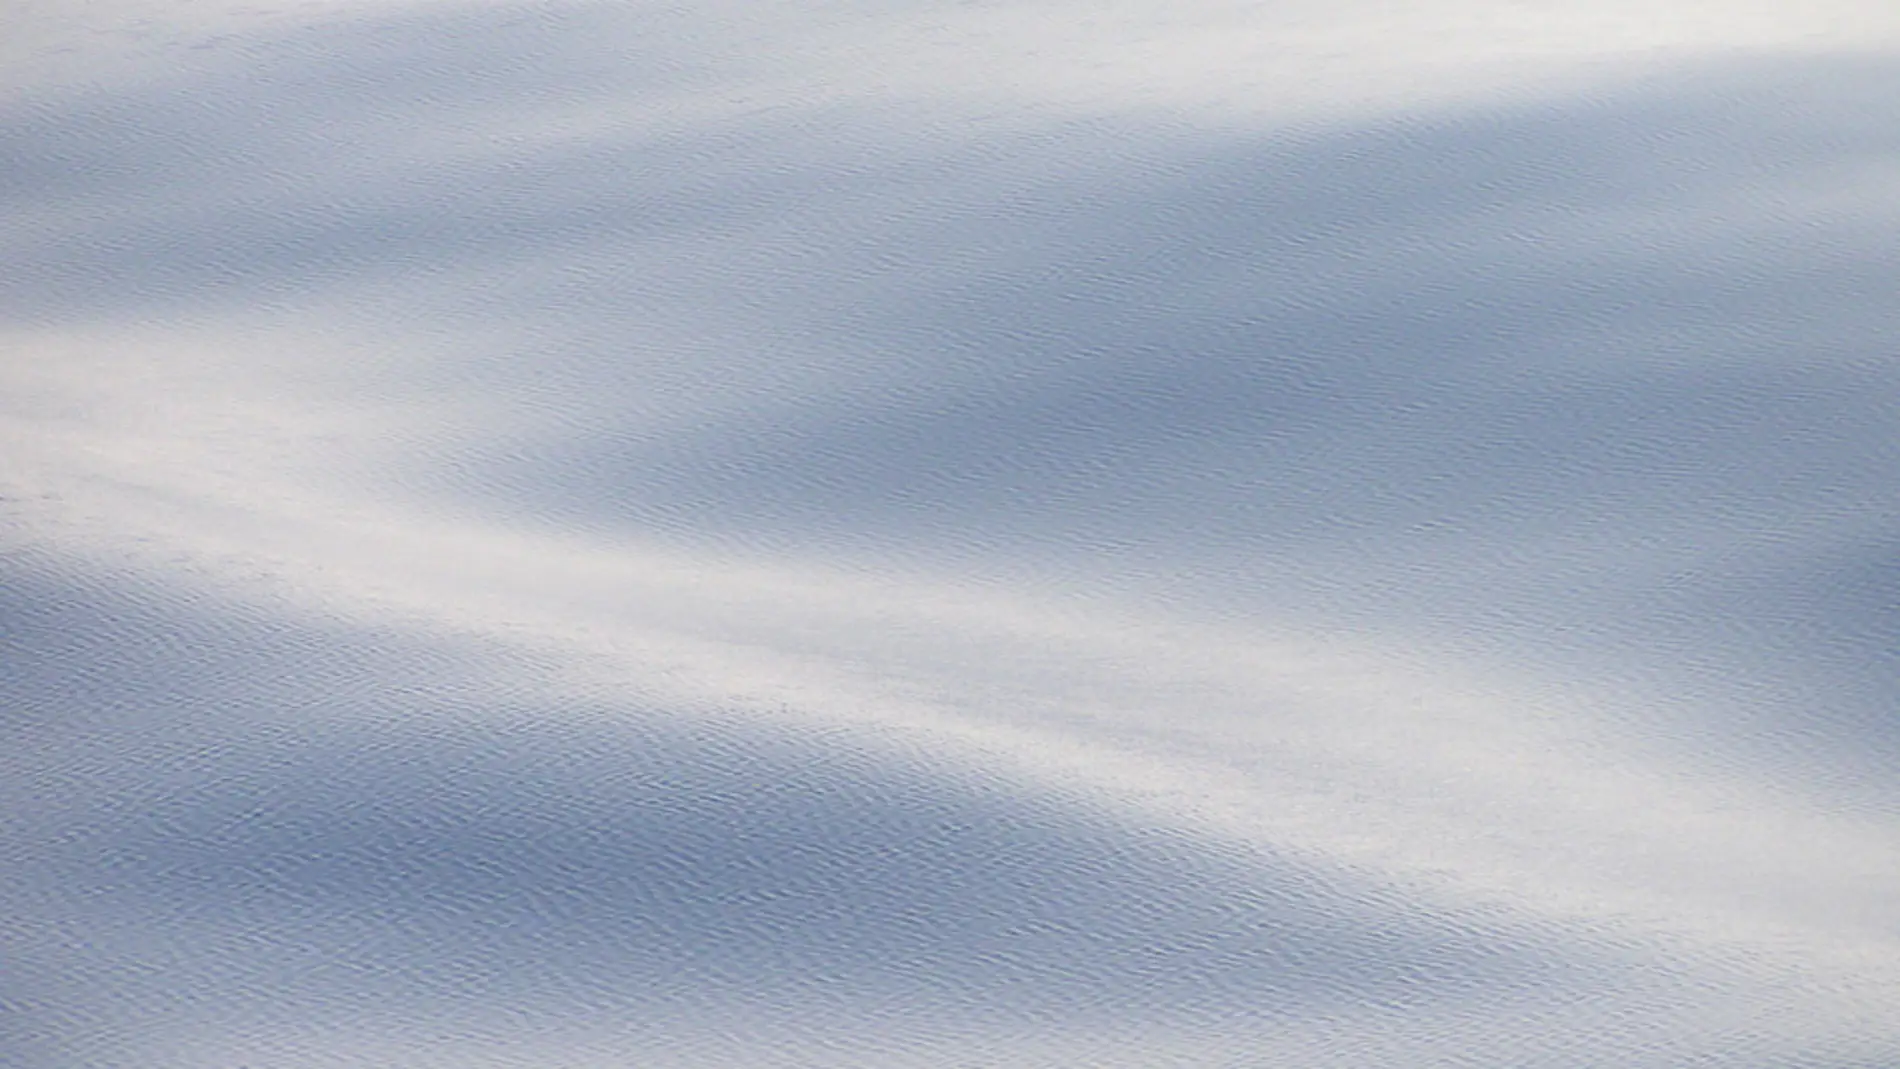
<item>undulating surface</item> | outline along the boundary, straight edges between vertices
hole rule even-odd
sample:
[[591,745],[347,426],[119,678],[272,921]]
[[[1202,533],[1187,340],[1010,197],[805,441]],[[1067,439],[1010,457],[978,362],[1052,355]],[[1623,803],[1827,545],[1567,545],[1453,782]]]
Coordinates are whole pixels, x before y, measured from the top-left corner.
[[0,1063],[25,1067],[1581,1066],[1872,1069],[1900,1064],[1900,13],[1877,0],[979,3],[323,3],[271,11],[237,4],[62,0],[11,4],[0,63]]

